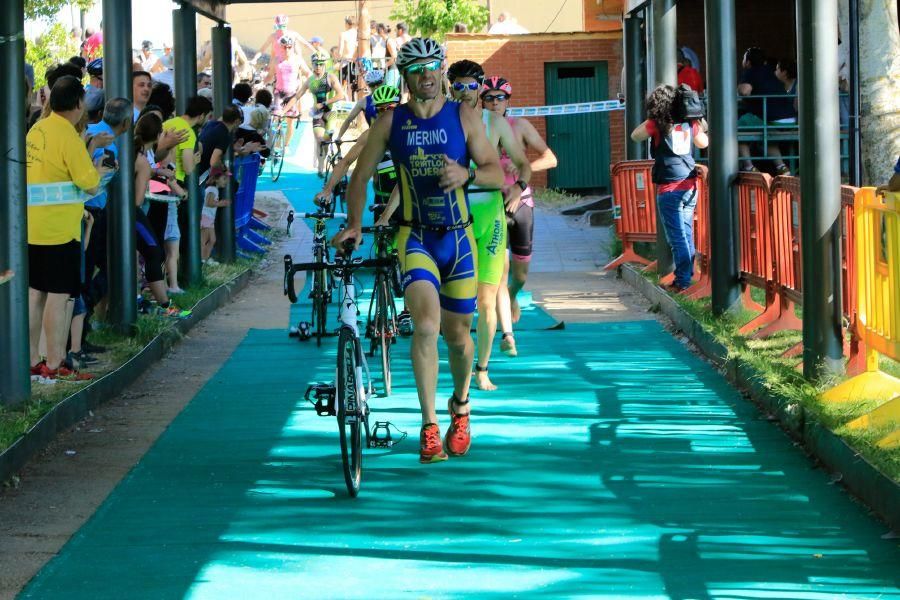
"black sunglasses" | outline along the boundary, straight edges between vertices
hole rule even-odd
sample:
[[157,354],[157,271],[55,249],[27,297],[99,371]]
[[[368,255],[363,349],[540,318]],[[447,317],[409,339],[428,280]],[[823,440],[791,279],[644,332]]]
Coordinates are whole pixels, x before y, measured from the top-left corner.
[[506,94],[498,94],[494,95],[486,95],[481,98],[485,102],[497,102],[509,100],[509,96]]

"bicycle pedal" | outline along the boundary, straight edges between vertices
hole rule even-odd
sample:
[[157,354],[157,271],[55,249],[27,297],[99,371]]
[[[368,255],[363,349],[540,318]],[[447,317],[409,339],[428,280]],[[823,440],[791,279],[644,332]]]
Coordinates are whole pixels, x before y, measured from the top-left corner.
[[309,385],[306,391],[305,399],[313,405],[318,416],[336,416],[335,403],[336,392],[334,384],[328,383],[317,383]]
[[389,448],[393,446],[394,442],[390,430],[391,422],[379,422],[381,421],[375,423],[374,427],[368,439],[368,446],[371,448]]

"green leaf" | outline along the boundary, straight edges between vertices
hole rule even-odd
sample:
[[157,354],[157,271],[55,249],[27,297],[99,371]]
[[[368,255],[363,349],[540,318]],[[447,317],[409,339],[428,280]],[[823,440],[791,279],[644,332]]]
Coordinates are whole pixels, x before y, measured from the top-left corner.
[[394,8],[389,17],[393,20],[406,22],[412,34],[424,37],[431,37],[442,42],[446,34],[452,31],[457,23],[463,23],[467,25],[470,32],[478,32],[485,28],[489,20],[488,9],[476,0],[399,0],[394,3]]

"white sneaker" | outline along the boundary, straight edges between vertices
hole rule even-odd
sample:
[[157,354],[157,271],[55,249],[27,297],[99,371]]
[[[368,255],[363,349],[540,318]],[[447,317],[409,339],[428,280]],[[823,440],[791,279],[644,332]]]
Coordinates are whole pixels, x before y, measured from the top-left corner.
[[212,266],[217,266],[221,263],[212,258],[208,258],[205,262],[205,264]]
[[167,288],[167,294],[182,294],[186,292],[182,289],[183,288],[178,287],[176,288]]

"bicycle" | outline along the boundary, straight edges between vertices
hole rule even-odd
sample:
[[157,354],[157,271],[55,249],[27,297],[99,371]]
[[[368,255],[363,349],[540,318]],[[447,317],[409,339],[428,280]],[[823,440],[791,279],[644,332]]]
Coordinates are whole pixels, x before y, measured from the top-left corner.
[[359,494],[362,472],[362,432],[365,431],[367,448],[388,448],[406,438],[406,433],[402,431],[400,439],[395,442],[391,434],[392,423],[376,421],[374,427],[370,429],[369,422],[370,411],[368,403],[373,394],[370,375],[359,334],[357,320],[359,315],[356,300],[354,271],[364,268],[381,268],[393,263],[388,259],[352,259],[351,254],[353,243],[352,239],[345,247],[343,255],[337,256],[334,263],[311,263],[293,264],[290,255],[285,255],[285,292],[289,297],[296,298],[292,276],[298,271],[334,271],[342,282],[343,290],[340,313],[341,326],[338,336],[337,361],[337,380],[331,384],[312,384],[306,389],[305,399],[314,405],[319,416],[337,416],[343,471],[346,486],[351,497],[355,497]]
[[300,118],[296,116],[273,114],[270,131],[271,141],[269,145],[271,152],[269,159],[270,174],[272,182],[277,182],[281,174],[286,153],[287,147],[287,120]]
[[390,361],[391,347],[399,334],[396,306],[394,301],[395,291],[399,286],[396,275],[398,262],[396,250],[391,250],[390,245],[397,228],[393,226],[362,227],[362,233],[372,233],[375,237],[376,258],[389,261],[386,266],[376,268],[366,327],[366,337],[370,338],[369,356],[374,358],[376,351],[380,350],[381,356],[382,377],[385,395],[390,395],[392,382]]
[[[344,140],[338,141],[331,139],[333,131],[328,132],[329,139],[319,143],[326,148],[324,180],[329,181],[334,170],[335,165],[341,161],[343,157],[341,148],[344,143],[355,143],[357,140]],[[335,187],[332,193],[338,204],[340,210],[344,210],[346,191],[349,184],[349,177],[345,174]]]
[[[321,346],[323,338],[327,336],[327,315],[328,305],[332,300],[333,285],[330,277],[320,270],[310,270],[311,288],[309,296],[312,300],[311,319],[308,327],[304,327],[302,323],[296,328],[301,332],[312,330],[312,334],[317,338],[317,346]],[[313,264],[326,264],[330,259],[326,221],[333,218],[346,218],[346,214],[330,212],[316,212],[314,213],[296,213],[295,217],[313,219],[314,223],[313,236]],[[289,296],[291,303],[296,303],[296,296]],[[309,336],[300,335],[300,341],[305,341]],[[285,294],[288,295],[288,286],[285,282]]]

